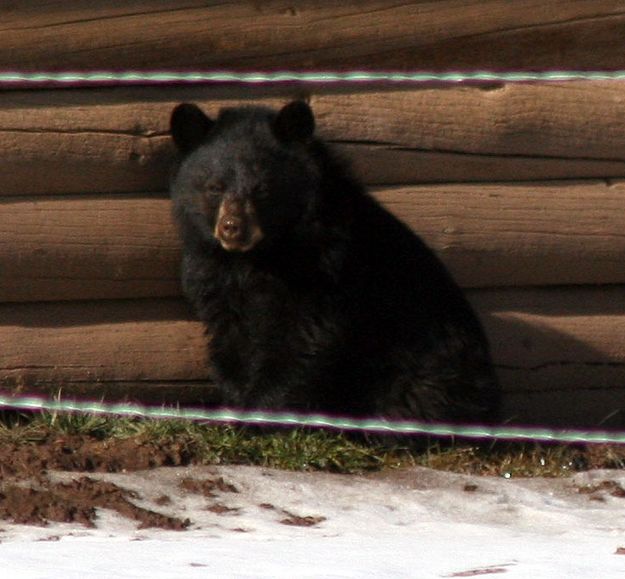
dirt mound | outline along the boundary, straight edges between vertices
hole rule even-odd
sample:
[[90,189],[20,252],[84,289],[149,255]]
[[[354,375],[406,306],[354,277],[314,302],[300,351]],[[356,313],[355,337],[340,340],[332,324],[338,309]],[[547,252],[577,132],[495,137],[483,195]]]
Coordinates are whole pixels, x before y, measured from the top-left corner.
[[150,469],[161,466],[176,466],[190,464],[192,456],[183,443],[173,441],[157,443],[141,438],[99,440],[89,436],[52,436],[30,442],[0,442],[0,478],[3,482],[0,486],[0,518],[17,523],[43,525],[50,521],[76,523],[93,527],[97,508],[111,509],[128,518],[139,522],[139,528],[158,527],[175,530],[185,529],[190,521],[170,517],[136,506],[131,500],[140,498],[136,494],[110,483],[85,477],[66,483],[53,483],[48,476],[48,471],[94,472],[107,472],[111,473]]
[[131,502],[129,498],[140,499],[137,494],[121,488],[114,484],[85,477],[66,483],[53,484],[48,481],[40,481],[37,486],[25,486],[17,484],[8,485],[0,490],[0,518],[10,520],[15,523],[45,525],[50,521],[82,524],[93,528],[96,515],[96,508],[105,508],[114,510],[127,518],[140,522],[139,528],[156,527],[174,530],[182,530],[190,524],[189,519],[183,520],[167,516],[139,507]]
[[1,479],[12,478],[38,477],[49,470],[57,470],[79,472],[119,472],[149,469],[161,466],[177,466],[190,464],[193,455],[183,443],[174,441],[156,443],[141,437],[125,439],[110,439],[102,441],[88,436],[75,436],[50,437],[31,443],[15,442],[0,442],[0,475]]

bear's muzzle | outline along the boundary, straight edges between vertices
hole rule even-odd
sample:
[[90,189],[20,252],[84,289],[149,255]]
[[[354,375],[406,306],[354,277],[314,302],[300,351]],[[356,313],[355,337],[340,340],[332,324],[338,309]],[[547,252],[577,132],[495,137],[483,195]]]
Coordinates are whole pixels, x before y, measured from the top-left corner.
[[253,204],[248,200],[243,200],[226,197],[222,202],[219,208],[214,232],[214,236],[225,250],[242,252],[250,250],[262,239],[264,235],[258,221]]

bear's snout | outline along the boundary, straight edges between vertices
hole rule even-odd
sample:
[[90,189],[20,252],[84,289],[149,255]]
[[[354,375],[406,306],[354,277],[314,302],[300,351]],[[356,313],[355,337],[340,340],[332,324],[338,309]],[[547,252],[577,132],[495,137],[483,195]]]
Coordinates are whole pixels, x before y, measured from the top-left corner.
[[241,218],[233,216],[226,216],[219,222],[219,230],[220,238],[232,242],[240,241],[244,235],[244,224]]
[[226,198],[222,202],[219,208],[214,235],[226,251],[247,251],[253,247],[264,237],[257,219],[255,210],[251,202]]

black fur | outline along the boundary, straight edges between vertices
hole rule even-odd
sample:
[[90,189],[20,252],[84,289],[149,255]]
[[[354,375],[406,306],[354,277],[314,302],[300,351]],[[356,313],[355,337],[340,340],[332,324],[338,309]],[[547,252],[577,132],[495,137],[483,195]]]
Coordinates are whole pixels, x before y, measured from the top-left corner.
[[[495,422],[498,417],[499,394],[482,328],[461,292],[439,260],[413,232],[370,197],[344,164],[323,142],[313,136],[314,118],[307,104],[296,101],[278,112],[263,108],[225,109],[214,122],[193,105],[178,105],[172,116],[172,134],[183,157],[172,185],[174,211],[184,243],[182,274],[183,290],[207,328],[216,379],[223,389],[223,404],[243,408],[290,409],[358,416],[377,416],[463,422]],[[237,242],[234,250],[226,250],[219,239],[221,228]],[[256,226],[263,236],[247,248],[251,230]]]

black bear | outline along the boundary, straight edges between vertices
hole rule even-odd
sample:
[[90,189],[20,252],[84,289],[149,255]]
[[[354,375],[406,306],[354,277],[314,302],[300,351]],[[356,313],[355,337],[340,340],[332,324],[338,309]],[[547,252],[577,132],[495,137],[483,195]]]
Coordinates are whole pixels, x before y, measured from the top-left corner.
[[212,363],[225,405],[238,408],[285,409],[341,415],[460,422],[496,422],[500,395],[490,362],[488,346],[482,328],[458,286],[432,251],[406,226],[375,201],[327,144],[314,136],[315,120],[309,105],[295,100],[278,111],[262,107],[224,109],[212,120],[193,104],[178,104],[171,116],[171,135],[182,157],[171,186],[174,212],[183,241],[182,283],[184,292],[208,330]]

